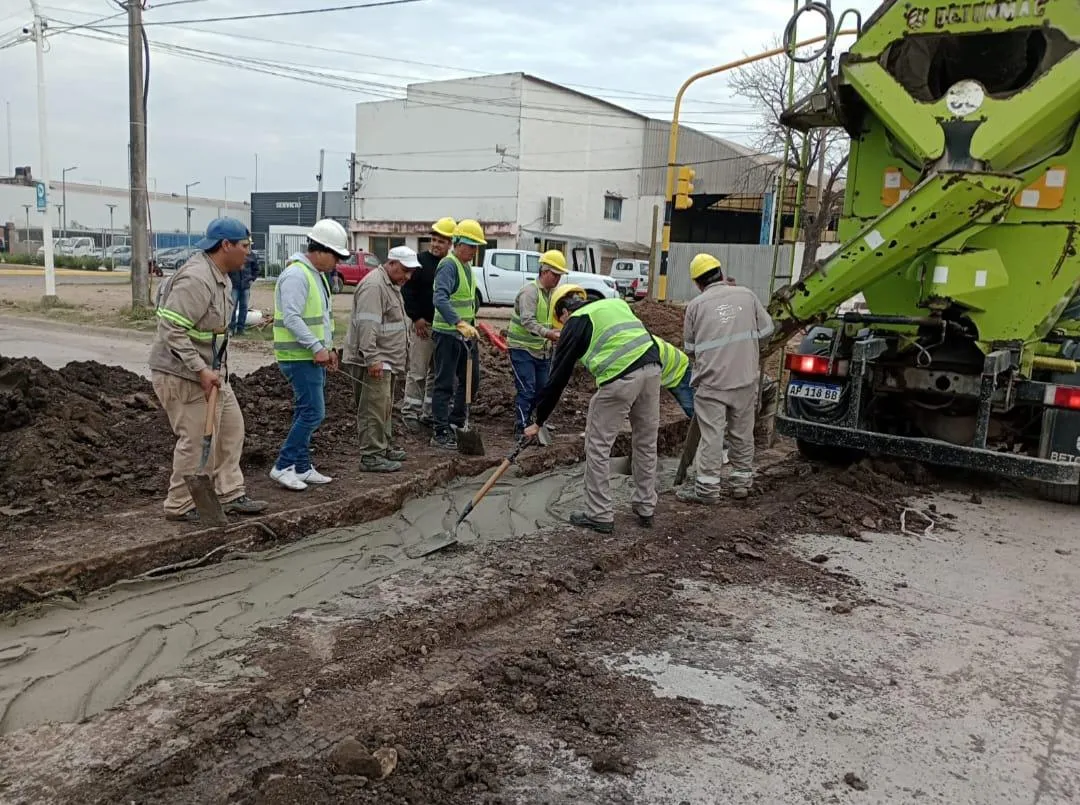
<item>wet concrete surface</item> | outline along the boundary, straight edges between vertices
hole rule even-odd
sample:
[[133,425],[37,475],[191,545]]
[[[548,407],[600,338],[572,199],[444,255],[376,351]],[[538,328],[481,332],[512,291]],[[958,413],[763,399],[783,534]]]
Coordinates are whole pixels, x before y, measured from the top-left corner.
[[[408,502],[396,516],[358,526],[327,531],[283,548],[160,579],[126,582],[89,597],[79,605],[20,615],[0,630],[0,734],[53,721],[78,721],[120,703],[141,684],[171,674],[184,664],[205,660],[250,640],[257,628],[296,613],[333,604],[336,611],[362,611],[365,587],[424,560],[411,560],[403,553],[408,546],[448,528],[481,481],[457,484],[439,495]],[[581,485],[580,470],[500,482],[476,508],[457,533],[463,545],[475,540],[500,540],[531,533],[566,518]]]
[[[36,357],[48,366],[58,370],[71,361],[97,361],[101,363],[120,366],[127,370],[149,378],[148,358],[153,333],[84,327],[68,323],[30,322],[9,316],[0,318],[0,354],[9,357]],[[247,374],[273,361],[270,352],[230,347],[229,366],[232,372],[239,375]]]

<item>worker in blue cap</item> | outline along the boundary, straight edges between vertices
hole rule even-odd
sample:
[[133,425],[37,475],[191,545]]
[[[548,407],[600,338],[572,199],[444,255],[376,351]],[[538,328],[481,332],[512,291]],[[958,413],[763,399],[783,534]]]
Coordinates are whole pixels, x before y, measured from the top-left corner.
[[167,520],[198,523],[198,513],[183,477],[197,473],[209,397],[215,385],[219,390],[212,448],[206,470],[214,479],[215,489],[226,514],[258,514],[265,510],[268,503],[248,498],[240,465],[245,432],[243,415],[229,383],[227,356],[228,330],[235,309],[228,275],[243,269],[251,246],[250,231],[240,220],[226,217],[212,220],[203,238],[195,244],[197,250],[160,289],[156,312],[158,324],[149,359],[153,388],[177,438],[169,487],[164,507]]

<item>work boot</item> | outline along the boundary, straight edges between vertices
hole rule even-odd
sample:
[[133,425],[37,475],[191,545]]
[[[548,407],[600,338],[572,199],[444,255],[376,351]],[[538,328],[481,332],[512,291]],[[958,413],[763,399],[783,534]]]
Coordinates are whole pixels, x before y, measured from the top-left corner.
[[653,515],[648,515],[635,512],[639,526],[643,528],[652,528],[653,524]]
[[731,493],[733,498],[737,500],[744,500],[749,497],[750,489],[747,487],[733,487]]
[[606,534],[613,533],[614,522],[607,522],[595,520],[583,512],[573,512],[569,518],[569,522],[573,525],[594,530],[599,533]]
[[268,502],[262,501],[254,500],[243,494],[242,496],[233,500],[223,504],[223,509],[225,514],[231,514],[254,515],[262,513],[268,506]]
[[384,456],[388,461],[398,462],[405,461],[407,457],[407,453],[403,449],[396,447],[390,447],[385,451]]
[[443,433],[436,433],[430,441],[430,445],[443,450],[452,451],[457,451],[458,447],[456,436],[452,431],[447,431]]
[[695,486],[685,485],[680,488],[676,494],[677,499],[683,502],[707,505],[716,505],[720,503],[720,499],[719,495],[700,495]]
[[360,469],[365,472],[384,473],[396,472],[400,470],[402,465],[399,461],[393,461],[381,455],[365,456],[361,457]]
[[180,514],[166,514],[166,520],[171,522],[192,523],[196,523],[200,520],[196,509],[192,509]]

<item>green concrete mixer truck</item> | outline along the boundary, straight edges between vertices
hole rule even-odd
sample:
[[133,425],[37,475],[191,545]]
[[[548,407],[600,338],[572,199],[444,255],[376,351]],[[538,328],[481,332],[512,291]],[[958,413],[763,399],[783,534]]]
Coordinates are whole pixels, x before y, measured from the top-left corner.
[[[794,439],[808,458],[846,461],[870,453],[1033,480],[1050,499],[1076,503],[1080,496],[1080,134],[1080,0],[932,3],[889,1],[878,7],[818,90],[788,108],[781,122],[796,131],[839,126],[851,137],[838,250],[772,296],[770,311],[779,325],[766,350],[774,352],[800,332],[806,335],[784,360],[790,375],[776,429]],[[807,9],[825,14],[833,43],[837,32],[828,2],[808,2]],[[838,306],[860,293],[867,309],[839,315]]]

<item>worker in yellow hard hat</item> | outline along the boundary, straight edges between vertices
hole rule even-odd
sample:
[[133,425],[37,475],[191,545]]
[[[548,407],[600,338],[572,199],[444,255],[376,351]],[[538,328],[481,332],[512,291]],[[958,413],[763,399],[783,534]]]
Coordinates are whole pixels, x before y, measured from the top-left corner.
[[435,309],[433,323],[435,377],[432,398],[432,415],[434,434],[430,444],[441,449],[457,450],[455,429],[464,425],[465,417],[465,384],[469,353],[473,358],[472,388],[475,395],[480,379],[476,323],[477,305],[475,281],[472,265],[479,248],[487,243],[483,229],[475,219],[465,219],[457,223],[451,234],[451,250],[438,264],[435,277],[433,299]]
[[547,380],[552,345],[559,340],[560,330],[553,326],[550,297],[567,271],[566,259],[561,251],[549,250],[540,256],[538,277],[521,288],[516,296],[507,336],[509,355],[517,393],[515,435],[521,437],[532,416],[538,390],[544,386]]
[[452,217],[443,217],[431,225],[428,249],[421,252],[418,257],[421,266],[401,288],[406,314],[409,321],[409,355],[401,413],[405,426],[416,432],[422,426],[430,426],[434,375],[434,343],[431,330],[435,315],[434,290],[436,271],[439,263],[449,252],[457,222]]
[[634,491],[630,503],[642,526],[651,526],[657,500],[657,439],[659,419],[661,365],[659,349],[651,334],[625,301],[618,298],[587,301],[581,289],[561,286],[552,294],[551,308],[562,329],[552,360],[547,384],[540,391],[535,410],[535,422],[524,430],[528,439],[539,433],[573,374],[575,364],[580,361],[595,379],[597,389],[589,404],[585,436],[586,465],[584,479],[585,511],[570,514],[571,524],[610,534],[614,527],[614,511],[609,474],[611,450],[626,418],[630,421]]
[[726,436],[731,467],[730,480],[733,498],[743,499],[749,496],[753,475],[755,417],[758,405],[758,388],[761,376],[759,361],[759,340],[773,333],[773,321],[754,293],[747,288],[726,283],[720,259],[708,254],[699,254],[691,260],[689,274],[701,293],[687,305],[684,321],[684,350],[695,359],[691,383],[694,390],[694,411],[702,433],[697,456],[697,473],[693,486],[684,486],[677,494],[679,499],[688,502],[714,504],[720,500],[723,490],[721,474]]

